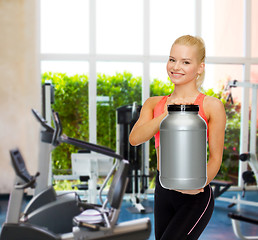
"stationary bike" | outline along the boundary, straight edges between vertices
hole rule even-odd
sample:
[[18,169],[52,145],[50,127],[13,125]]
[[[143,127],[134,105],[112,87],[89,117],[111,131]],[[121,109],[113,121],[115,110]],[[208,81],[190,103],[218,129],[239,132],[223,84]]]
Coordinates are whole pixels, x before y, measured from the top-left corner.
[[[47,200],[41,201],[41,197],[35,196],[30,202],[26,208],[22,218],[20,218],[21,207],[24,190],[29,187],[34,188],[38,172],[35,176],[31,176],[26,169],[25,163],[20,153],[17,149],[11,151],[12,162],[17,176],[15,186],[10,198],[6,221],[3,225],[0,240],[36,240],[43,240],[62,239],[69,240],[76,239],[80,240],[89,239],[141,239],[143,240],[149,237],[151,230],[150,218],[144,218],[116,224],[127,183],[127,176],[129,163],[120,156],[110,149],[82,141],[70,138],[62,134],[61,123],[57,113],[53,112],[56,130],[47,125],[45,120],[35,111],[33,111],[38,120],[45,126],[46,132],[45,139],[53,139],[56,143],[65,142],[116,158],[116,162],[110,171],[101,188],[100,193],[101,206],[81,202],[79,196],[74,193],[63,197],[63,201],[57,201],[53,199],[46,203]],[[102,193],[105,186],[113,175],[113,180],[107,196],[106,201],[103,201]],[[92,222],[92,216],[86,211],[89,209],[99,213],[97,221]],[[69,208],[73,209],[74,215],[68,214]],[[72,201],[66,200],[71,198]]]

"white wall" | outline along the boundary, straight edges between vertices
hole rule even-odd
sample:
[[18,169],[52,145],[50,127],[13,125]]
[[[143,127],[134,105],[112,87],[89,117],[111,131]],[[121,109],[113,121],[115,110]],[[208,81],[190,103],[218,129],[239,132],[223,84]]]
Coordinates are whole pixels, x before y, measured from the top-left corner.
[[33,0],[0,0],[0,93],[0,185],[0,194],[10,192],[14,181],[14,173],[10,163],[9,150],[16,147],[19,147],[27,163],[29,171],[34,174],[37,168],[39,137],[39,125],[35,120],[31,112],[32,107],[40,110],[40,101],[41,97],[40,86],[40,77],[38,69],[38,65],[37,52],[38,50],[36,38],[36,27],[37,19],[36,15],[37,9],[37,1]]

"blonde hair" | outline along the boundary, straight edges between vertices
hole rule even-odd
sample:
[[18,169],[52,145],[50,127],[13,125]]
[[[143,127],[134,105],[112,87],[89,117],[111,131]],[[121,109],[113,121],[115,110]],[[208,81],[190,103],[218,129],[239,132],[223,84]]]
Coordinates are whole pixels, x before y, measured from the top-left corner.
[[[205,44],[202,38],[197,36],[185,35],[183,35],[175,40],[172,46],[176,44],[179,44],[187,46],[195,46],[197,47],[198,59],[199,63],[205,62],[206,52],[205,48]],[[203,83],[205,76],[205,70],[199,75],[198,76],[196,82],[197,88],[200,88]]]

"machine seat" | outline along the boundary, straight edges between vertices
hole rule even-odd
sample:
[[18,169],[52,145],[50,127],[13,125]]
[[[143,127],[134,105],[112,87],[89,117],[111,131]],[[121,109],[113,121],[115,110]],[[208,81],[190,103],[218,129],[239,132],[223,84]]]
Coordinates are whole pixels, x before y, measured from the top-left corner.
[[215,198],[216,198],[220,196],[226,191],[233,185],[233,182],[229,181],[218,180],[214,180],[210,182],[210,185],[215,188],[213,189],[214,197]]

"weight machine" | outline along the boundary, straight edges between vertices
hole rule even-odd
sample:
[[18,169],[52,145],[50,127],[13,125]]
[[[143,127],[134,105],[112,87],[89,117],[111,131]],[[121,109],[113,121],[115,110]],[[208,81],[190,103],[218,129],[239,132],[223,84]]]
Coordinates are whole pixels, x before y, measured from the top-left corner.
[[[257,124],[257,96],[258,84],[247,82],[240,82],[235,80],[228,83],[227,89],[229,89],[237,87],[241,87],[252,90],[251,111],[251,117],[250,132],[249,130],[250,137],[249,152],[245,153],[241,153],[239,157],[240,162],[239,183],[240,186],[243,186],[243,196],[244,198],[246,184],[251,183],[256,183],[258,186],[258,161],[256,155],[256,146]],[[240,222],[249,222],[247,223],[258,225],[258,220],[253,218],[248,217],[237,213],[230,213],[227,215],[231,218],[233,229],[235,234],[239,239],[246,240],[258,240],[258,236],[244,236],[241,231]],[[229,199],[220,197],[219,200],[228,201],[232,203],[231,206],[238,204],[243,204],[251,206],[258,207],[258,202],[247,201],[240,199],[239,194],[237,198]],[[242,116],[241,122],[243,120],[248,123],[248,116]],[[248,164],[251,170],[247,170]],[[244,130],[245,129],[241,129],[242,135]]]
[[[49,188],[52,184],[53,179],[57,180],[61,180],[65,179],[74,180],[80,179],[82,183],[72,186],[77,188],[83,192],[85,199],[92,203],[97,203],[97,196],[99,188],[97,185],[97,181],[99,176],[106,177],[109,169],[113,163],[113,159],[105,155],[83,150],[78,152],[71,155],[72,169],[72,175],[53,175],[52,168],[51,151],[56,147],[53,143],[52,139],[48,139],[44,138],[46,139],[40,142],[40,152],[38,162],[38,168],[41,173],[38,178],[39,180],[34,192],[34,196]],[[54,103],[54,99],[55,91],[54,86],[51,81],[46,81],[42,86],[42,116],[46,122],[44,122],[50,126],[53,121],[52,115],[52,106],[50,106]],[[42,128],[43,135],[47,135],[46,125],[41,124]],[[103,167],[107,167],[104,170]]]
[[146,194],[148,188],[149,172],[149,162],[145,158],[145,144],[141,144],[140,146],[131,146],[129,142],[129,135],[132,128],[138,119],[140,114],[141,107],[135,101],[133,104],[120,107],[117,110],[117,132],[116,130],[117,138],[117,145],[116,149],[120,155],[129,160],[130,164],[129,175],[129,182],[125,193],[131,194],[130,199],[137,213],[144,213],[152,211],[148,208],[148,209],[141,204],[141,198],[142,194]]
[[[117,159],[109,172],[99,192],[100,205],[84,202],[82,202],[76,193],[67,193],[58,198],[52,188],[48,188],[49,190],[40,192],[38,195],[34,196],[26,207],[24,212],[21,215],[22,201],[25,189],[35,187],[39,172],[34,176],[30,175],[27,169],[23,158],[18,149],[10,151],[13,166],[16,173],[16,182],[9,201],[6,220],[3,225],[0,237],[1,240],[62,240],[72,240],[103,239],[110,240],[119,239],[123,240],[136,239],[143,240],[149,237],[151,230],[150,218],[145,218],[117,223],[122,202],[128,179],[129,162],[109,148],[104,147],[69,137],[63,134],[60,120],[58,114],[53,111],[53,117],[55,128],[53,128],[47,124],[45,119],[40,116],[34,109],[33,113],[44,129],[41,133],[43,141],[50,142],[55,146],[64,143],[72,144],[83,149],[89,150]],[[104,200],[102,192],[113,175],[113,178],[105,200]]]
[[[130,161],[129,178],[129,182],[126,190],[126,194],[130,194],[130,199],[137,212],[143,213],[153,211],[148,207],[144,207],[141,203],[142,195],[146,194],[149,183],[149,161],[145,159],[145,144],[135,147],[131,146],[128,139],[131,130],[133,126],[138,119],[141,108],[135,101],[133,104],[123,106],[117,109],[117,131],[116,135],[117,143],[116,148],[118,153]],[[40,142],[40,155],[38,165],[42,174],[39,176],[39,180],[35,190],[35,194],[41,192],[50,185],[51,185],[52,179],[51,152],[53,148],[50,143]],[[54,103],[54,87],[51,82],[46,82],[42,87],[42,97],[43,105],[42,110],[43,116],[47,123],[51,126],[52,114],[51,104]],[[81,162],[84,166],[88,163],[91,167],[96,168],[96,161],[98,162],[100,158],[106,158],[106,162],[110,162],[108,157],[102,155],[102,157],[93,153],[77,153],[72,155],[72,165],[79,167],[73,163]],[[91,173],[91,179],[88,184],[82,186],[82,189],[87,189],[88,192],[93,194],[91,197],[88,193],[88,198],[92,201],[96,201],[96,181],[90,181],[97,178],[96,173]],[[73,170],[73,174],[69,178],[79,177],[77,170]],[[63,176],[54,176],[55,179],[61,179]],[[82,158],[83,157],[85,161],[76,161]],[[80,171],[79,176],[80,175],[86,175]]]
[[[38,167],[39,171],[40,169],[41,174],[38,178],[38,182],[35,188],[35,191],[34,195],[36,195],[41,192],[48,188],[52,183],[52,172],[51,157],[51,153],[54,147],[49,144],[42,141],[41,140],[39,150]],[[51,125],[52,111],[51,104],[55,103],[54,102],[54,87],[51,82],[52,81],[46,81],[42,86],[42,116],[45,120],[47,125]]]

